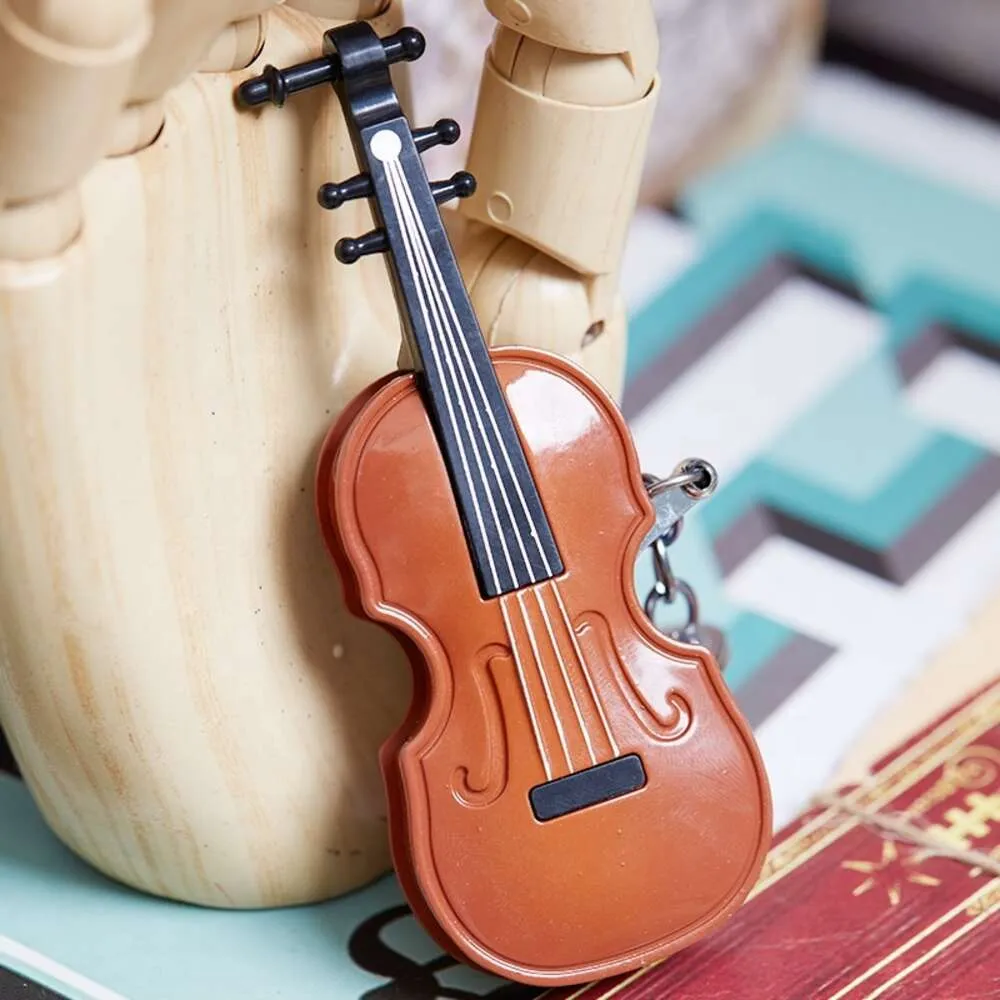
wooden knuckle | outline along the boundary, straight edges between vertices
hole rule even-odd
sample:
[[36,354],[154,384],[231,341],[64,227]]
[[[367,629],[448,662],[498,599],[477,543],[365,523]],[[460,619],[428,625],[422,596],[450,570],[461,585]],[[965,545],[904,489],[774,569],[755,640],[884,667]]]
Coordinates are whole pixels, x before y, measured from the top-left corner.
[[32,262],[41,262],[47,269],[59,254],[72,246],[82,230],[82,210],[80,193],[75,185],[47,198],[5,206],[0,213],[0,289],[8,289],[23,284],[26,273],[21,267],[9,267],[13,263],[34,266]]
[[490,228],[476,226],[471,228],[460,250],[463,271],[471,275],[468,291],[492,346],[523,343],[527,335],[532,345],[570,356],[580,347],[583,337],[594,321],[589,302],[586,279],[556,260],[521,241]]
[[218,36],[202,60],[198,70],[205,72],[227,72],[243,69],[253,63],[263,49],[265,38],[265,19],[263,15],[257,15],[232,22]]
[[130,94],[130,104],[142,104],[158,100],[201,66],[206,55],[210,55],[219,36],[234,22],[251,19],[274,5],[271,0],[154,0],[155,20],[152,38],[137,66]]
[[469,222],[461,228],[457,246],[459,259],[477,315],[491,346],[527,344],[554,352],[580,362],[606,386],[619,393],[623,376],[625,316],[624,308],[614,275],[586,278],[538,250],[491,227]]
[[77,0],[49,0],[43,4],[35,0],[4,0],[0,5],[0,21],[7,30],[19,35],[30,46],[47,49],[55,55],[55,48],[63,48],[69,61],[88,57],[83,53],[91,53],[100,61],[102,53],[133,42],[137,31],[148,33],[147,3],[134,0],[104,0],[100,5],[81,3]]
[[574,52],[598,54],[628,53],[644,45],[646,39],[656,37],[656,26],[651,0],[617,0],[613,2],[595,2],[591,0],[485,0],[486,7],[495,19],[520,34],[552,46]]
[[463,215],[516,236],[583,274],[602,274],[616,270],[638,194],[646,145],[659,88],[658,77],[643,97],[632,102],[603,107],[564,103],[523,89],[505,79],[489,61],[484,68],[474,129],[469,148],[468,168],[478,179],[478,189],[459,209]]
[[627,311],[621,296],[616,295],[606,318],[598,321],[585,333],[577,356],[579,363],[599,381],[615,399],[621,400],[624,389],[627,354]]
[[494,67],[503,77],[521,88],[564,103],[598,106],[629,103],[643,96],[648,90],[656,71],[654,51],[647,60],[629,59],[621,54],[582,54],[552,47],[524,37],[505,27],[500,27],[495,34],[489,55]]
[[286,7],[321,18],[347,22],[359,19],[370,19],[385,13],[395,0],[285,0]]
[[[38,219],[38,211],[46,216],[44,243],[50,253],[61,249],[66,234],[75,231],[79,219],[56,219],[43,210],[21,211],[27,204],[61,195],[78,181],[101,156],[126,97],[134,65],[148,40],[152,26],[144,3],[114,4],[115,18],[108,17],[100,27],[78,32],[66,18],[49,23],[38,18],[29,23],[12,4],[0,4],[0,88],[4,93],[5,111],[0,120],[0,210],[19,205],[18,217]],[[57,214],[79,210],[76,198],[59,198]],[[37,235],[26,236],[34,250],[40,249]],[[79,34],[87,44],[77,44],[69,41]]]

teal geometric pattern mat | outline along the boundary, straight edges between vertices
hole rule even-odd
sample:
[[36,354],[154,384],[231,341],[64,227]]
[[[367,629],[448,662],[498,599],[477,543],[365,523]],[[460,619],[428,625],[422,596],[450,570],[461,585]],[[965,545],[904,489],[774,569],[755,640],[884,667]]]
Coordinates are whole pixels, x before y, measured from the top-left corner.
[[[1000,212],[958,192],[940,188],[815,135],[795,132],[689,192],[682,205],[705,247],[698,260],[639,314],[633,323],[625,408],[634,423],[709,350],[724,349],[727,335],[767,298],[796,276],[862,305],[880,316],[881,330],[859,357],[730,479],[695,518],[701,537],[690,542],[690,562],[713,568],[708,605],[729,628],[734,654],[728,677],[756,724],[790,694],[786,685],[769,684],[769,665],[794,643],[800,668],[817,667],[834,651],[823,644],[801,643],[787,624],[727,606],[721,582],[769,538],[779,535],[904,588],[1000,490],[1000,462],[993,448],[928,420],[907,400],[907,390],[947,351],[962,351],[996,365],[995,406],[1000,407]],[[776,372],[769,391],[778,396],[784,389]],[[803,326],[801,339],[823,335]],[[678,561],[684,561],[684,542],[678,542]]]
[[[1000,585],[1000,203],[839,139],[800,126],[685,192],[678,218],[656,218],[641,255],[657,261],[657,231],[684,247],[683,261],[634,309],[625,405],[646,469],[662,474],[688,454],[701,454],[719,466],[721,489],[688,520],[674,551],[675,567],[700,593],[704,619],[726,628],[733,653],[726,677],[756,728],[773,785],[779,823],[796,811],[872,715]],[[413,924],[392,877],[328,905],[259,913],[214,912],[151,899],[110,882],[73,857],[48,833],[20,782],[0,776],[0,998],[11,996],[12,970],[72,1000],[414,1000],[527,997],[535,994],[454,965]],[[644,566],[638,586],[651,582]]]

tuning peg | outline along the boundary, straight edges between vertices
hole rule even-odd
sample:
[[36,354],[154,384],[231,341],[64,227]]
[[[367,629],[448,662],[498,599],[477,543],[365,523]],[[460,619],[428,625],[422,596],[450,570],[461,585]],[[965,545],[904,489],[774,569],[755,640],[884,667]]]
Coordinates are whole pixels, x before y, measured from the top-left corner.
[[388,247],[388,239],[384,229],[378,228],[356,238],[344,238],[338,241],[335,247],[335,255],[340,262],[346,264],[352,264],[363,256],[386,251]]
[[[271,65],[266,66],[261,74],[245,81],[236,89],[237,102],[246,108],[270,102],[281,108],[288,96],[296,92],[326,83],[335,83],[341,78],[341,61],[336,49],[336,29],[331,29],[324,34],[324,55],[319,58],[281,69]],[[417,60],[423,53],[426,45],[424,36],[414,28],[405,27],[378,42],[383,49],[388,63]]]
[[421,153],[437,145],[451,145],[459,139],[461,133],[459,125],[454,119],[442,118],[432,126],[412,130],[412,135],[416,148]]
[[476,179],[472,174],[466,171],[458,171],[449,180],[432,182],[430,186],[436,203],[441,204],[455,198],[465,198],[471,196],[476,190]]
[[381,40],[382,46],[388,62],[413,61],[420,58],[425,51],[426,43],[424,36],[417,29],[410,27],[404,27],[393,34]]
[[371,178],[369,174],[360,174],[338,184],[329,182],[324,184],[318,189],[317,198],[320,205],[327,209],[334,209],[340,207],[344,202],[359,198],[372,196],[373,192]]
[[340,77],[340,60],[336,55],[327,55],[320,58],[292,66],[282,70],[268,64],[260,75],[244,81],[237,89],[237,99],[240,104],[247,107],[259,105],[269,101],[280,108],[289,94],[322,84],[335,82]]

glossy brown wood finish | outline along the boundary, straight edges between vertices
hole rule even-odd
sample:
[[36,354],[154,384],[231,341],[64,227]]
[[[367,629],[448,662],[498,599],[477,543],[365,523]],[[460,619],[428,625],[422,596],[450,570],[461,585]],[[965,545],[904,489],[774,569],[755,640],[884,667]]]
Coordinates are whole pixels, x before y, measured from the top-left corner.
[[[585,981],[656,961],[703,936],[739,907],[759,873],[770,838],[771,816],[767,779],[752,736],[708,652],[671,641],[653,629],[637,604],[632,578],[636,549],[652,517],[631,438],[615,405],[592,379],[568,361],[540,351],[502,348],[491,352],[567,569],[559,578],[486,602],[479,595],[446,471],[413,377],[403,374],[383,383],[342,420],[328,441],[318,474],[318,501],[326,535],[358,611],[396,631],[409,649],[417,678],[413,710],[382,753],[395,865],[412,908],[435,937],[466,960],[509,978],[546,985]],[[637,791],[543,823],[534,818],[528,790],[550,779],[633,752],[642,758],[647,780]]]

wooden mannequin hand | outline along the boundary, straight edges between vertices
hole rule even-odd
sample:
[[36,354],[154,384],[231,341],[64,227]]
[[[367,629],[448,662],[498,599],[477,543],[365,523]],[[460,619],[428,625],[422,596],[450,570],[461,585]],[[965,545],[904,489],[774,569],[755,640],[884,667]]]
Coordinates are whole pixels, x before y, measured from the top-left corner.
[[[70,848],[113,877],[150,892],[210,905],[244,907],[298,903],[342,893],[384,872],[389,862],[377,749],[406,713],[410,673],[396,640],[347,612],[315,522],[312,476],[318,445],[333,418],[355,393],[396,365],[401,329],[381,257],[345,267],[333,259],[337,239],[372,228],[371,208],[362,200],[327,214],[315,204],[318,185],[358,171],[337,100],[322,88],[260,113],[235,108],[234,86],[269,63],[282,66],[316,56],[325,28],[364,16],[384,35],[405,24],[400,0],[299,0],[271,8],[260,0],[116,0],[102,3],[5,1],[0,9],[0,384],[0,720],[45,820]],[[526,3],[489,4],[506,21],[493,42],[470,159],[480,190],[451,221],[483,329],[494,342],[530,342],[575,357],[617,392],[622,372],[625,321],[614,278],[636,185],[610,147],[631,134],[631,162],[642,159],[655,56],[628,39],[654,44],[648,0],[630,0],[602,25],[587,1],[539,0],[523,25]],[[560,121],[568,123],[558,146],[545,138]]]

